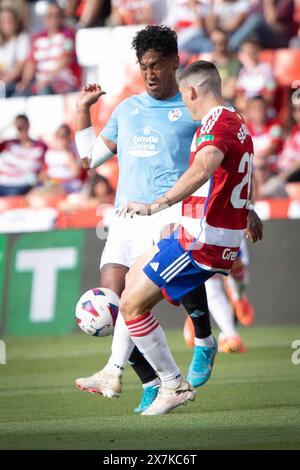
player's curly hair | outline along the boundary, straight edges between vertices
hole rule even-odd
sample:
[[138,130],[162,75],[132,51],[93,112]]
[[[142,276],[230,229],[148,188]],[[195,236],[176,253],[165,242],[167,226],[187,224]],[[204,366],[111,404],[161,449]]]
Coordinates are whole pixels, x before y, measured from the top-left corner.
[[167,57],[178,54],[177,36],[176,32],[169,27],[164,25],[151,25],[142,30],[138,31],[133,39],[132,43],[132,47],[135,49],[137,58],[140,61],[145,52],[151,49],[161,53],[163,57]]

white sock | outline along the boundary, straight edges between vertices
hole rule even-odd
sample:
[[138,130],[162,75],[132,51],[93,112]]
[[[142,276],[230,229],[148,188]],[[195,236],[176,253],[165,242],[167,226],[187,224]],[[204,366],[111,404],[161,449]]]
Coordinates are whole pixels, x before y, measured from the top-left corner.
[[176,364],[168,347],[164,332],[157,320],[151,312],[149,312],[132,320],[127,321],[126,324],[131,335],[133,341],[149,362],[158,374],[163,386],[170,388],[175,388],[179,385],[181,378],[180,372]]
[[205,338],[196,338],[195,336],[194,343],[195,345],[205,347],[213,347],[214,345],[214,339],[212,335],[209,336]]
[[211,278],[205,283],[207,295],[208,302],[208,306],[211,314],[221,331],[222,335],[226,337],[239,336],[234,321],[234,317],[232,308],[225,293],[224,288],[223,282],[221,276],[216,275]]
[[104,369],[108,373],[117,375],[121,375],[128,360],[135,346],[132,340],[128,329],[126,325],[122,315],[119,313],[116,321],[113,338],[112,345],[112,352],[110,357]]
[[157,378],[149,382],[143,384],[143,389],[150,387],[155,387],[160,385],[160,381],[159,378]]

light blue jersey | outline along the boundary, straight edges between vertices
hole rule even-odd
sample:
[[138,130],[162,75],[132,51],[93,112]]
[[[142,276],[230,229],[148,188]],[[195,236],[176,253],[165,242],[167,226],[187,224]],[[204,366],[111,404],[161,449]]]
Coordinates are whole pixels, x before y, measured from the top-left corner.
[[130,97],[120,103],[113,112],[109,121],[100,134],[117,144],[117,149],[119,165],[119,178],[116,199],[116,209],[122,208],[125,203],[132,201],[150,203],[169,190],[188,167],[191,142],[199,123],[194,122],[185,107],[180,93],[167,100],[156,100],[146,93]]

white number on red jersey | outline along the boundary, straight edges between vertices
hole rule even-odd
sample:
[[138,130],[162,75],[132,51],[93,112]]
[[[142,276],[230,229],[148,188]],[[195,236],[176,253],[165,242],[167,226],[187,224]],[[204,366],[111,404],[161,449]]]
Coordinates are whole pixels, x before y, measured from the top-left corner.
[[[250,198],[251,184],[253,164],[253,159],[254,155],[246,152],[243,156],[240,162],[238,170],[239,173],[245,173],[246,170],[245,167],[247,163],[247,171],[241,182],[237,185],[235,187],[232,192],[231,197],[231,203],[234,208],[239,209],[246,207],[247,208],[250,202]],[[247,199],[241,198],[241,194],[243,189],[247,184]]]

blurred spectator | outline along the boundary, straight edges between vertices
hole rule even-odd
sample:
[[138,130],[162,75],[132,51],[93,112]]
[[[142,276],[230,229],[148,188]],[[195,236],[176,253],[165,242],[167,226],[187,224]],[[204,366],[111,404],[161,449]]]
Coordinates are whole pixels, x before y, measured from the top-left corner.
[[20,19],[21,17],[22,19],[25,29],[28,29],[28,1],[26,0],[0,0],[0,10],[8,8],[9,9],[14,9],[17,13]]
[[29,135],[29,121],[26,115],[18,115],[15,120],[15,125],[17,132],[17,138],[0,142],[0,196],[19,195],[26,194],[32,187],[36,185],[38,179],[38,175],[41,169],[46,148],[44,143],[31,139]]
[[222,93],[225,99],[229,102],[233,102],[236,92],[237,81],[241,67],[241,63],[229,52],[228,45],[228,35],[223,31],[219,29],[215,29],[211,34],[210,38],[213,45],[213,51],[210,56],[209,60],[213,62],[217,68],[220,74],[222,81]]
[[253,16],[251,20],[252,24],[252,31],[255,31],[258,35],[264,49],[284,48],[288,46],[289,41],[297,32],[297,26],[294,18],[295,8],[295,0],[264,0],[256,9],[259,13]]
[[299,27],[296,35],[294,37],[293,36],[289,42],[289,48],[300,48],[300,27]]
[[166,19],[166,23],[176,30],[178,37],[178,43],[179,51],[184,54],[195,54],[212,51],[212,45],[205,27],[205,19],[209,12],[209,6],[207,2],[203,0],[174,0],[170,5],[168,15]]
[[237,42],[234,40],[232,45],[234,50],[237,50],[238,42],[242,42],[247,38],[255,33],[259,38],[261,44],[264,49],[284,48],[288,46],[289,39],[295,34],[297,30],[294,18],[294,10],[295,12],[294,0],[252,0],[249,2],[250,14],[240,27],[236,34]]
[[278,167],[279,171],[288,171],[293,170],[294,166],[300,167],[300,103],[296,104],[292,103],[291,108],[291,124],[286,136],[282,151],[279,157],[278,162]]
[[45,20],[46,30],[39,33],[32,38],[31,51],[23,73],[22,80],[17,86],[18,95],[42,94],[65,93],[78,90],[80,83],[80,69],[77,62],[75,47],[75,35],[74,31],[64,26],[64,19],[63,10],[55,3],[51,3],[48,7],[45,16]]
[[90,200],[90,204],[93,204],[92,200],[98,203],[98,204],[102,203],[113,204],[114,202],[114,198],[115,194],[113,189],[106,178],[96,172],[95,174],[90,177],[88,187],[88,196]]
[[30,194],[40,194],[50,192],[58,194],[65,194],[80,190],[82,186],[81,173],[81,166],[78,160],[76,150],[73,141],[71,131],[68,125],[62,124],[57,130],[54,136],[54,141],[52,146],[45,152],[44,167],[39,178],[40,183],[42,183],[40,187],[33,190]]
[[253,98],[247,103],[247,126],[250,134],[253,140],[254,148],[254,164],[258,196],[260,196],[260,188],[270,177],[276,173],[278,156],[282,146],[282,129],[279,123],[275,120],[268,118],[267,109],[267,103],[261,95]]
[[218,2],[212,3],[212,10],[206,21],[207,26],[210,31],[216,27],[220,27],[225,31],[230,34],[229,48],[234,52],[238,51],[239,47],[247,38],[255,33],[259,38],[263,48],[278,48],[287,47],[289,39],[296,33],[294,17],[294,0],[265,0],[261,1],[255,0],[225,0]]
[[[267,181],[262,187],[260,192],[262,197],[281,197],[294,196],[294,186],[297,185],[297,192],[298,198],[300,193],[300,104],[292,104],[292,126],[284,143],[282,151],[279,156],[278,161],[278,174]],[[291,188],[293,188],[293,192],[291,192]]]
[[64,200],[60,202],[58,207],[60,210],[69,211],[77,208],[84,207],[96,207],[100,204],[114,204],[114,192],[107,179],[100,175],[95,172],[91,172],[88,181],[81,192],[69,194]]
[[278,168],[279,170],[285,178],[287,182],[300,182],[300,104],[292,104],[292,111],[293,125],[289,133],[289,134],[285,140],[283,148],[278,161]]
[[8,97],[14,93],[17,82],[21,78],[27,56],[29,52],[29,36],[23,29],[22,21],[16,10],[11,7],[2,7],[0,10],[0,80],[5,83],[5,96]]
[[260,62],[259,55],[261,48],[259,41],[254,37],[244,41],[241,47],[239,57],[243,66],[240,71],[237,83],[237,89],[239,104],[239,108],[242,112],[244,109],[246,99],[258,95],[262,95],[269,103],[273,103],[277,87],[271,64],[264,62]]
[[229,47],[231,51],[236,52],[239,48],[241,43],[248,37],[252,30],[248,28],[245,29],[245,25],[251,13],[251,3],[247,0],[223,0],[225,1],[214,2],[210,2],[211,8],[209,15],[207,15],[205,22],[207,28],[210,32],[217,28],[220,28],[229,35]]
[[99,26],[103,26],[107,17],[109,16],[111,9],[110,0],[65,0],[65,14],[67,18],[72,20],[77,23],[77,28],[82,28]]
[[111,0],[112,11],[107,23],[108,25],[113,26],[137,24],[161,24],[167,13],[167,1],[165,0]]
[[289,46],[290,47],[294,49],[300,49],[300,4],[300,0],[295,0],[294,7],[294,18],[293,18],[297,26],[295,27],[296,31],[293,37],[290,39]]

